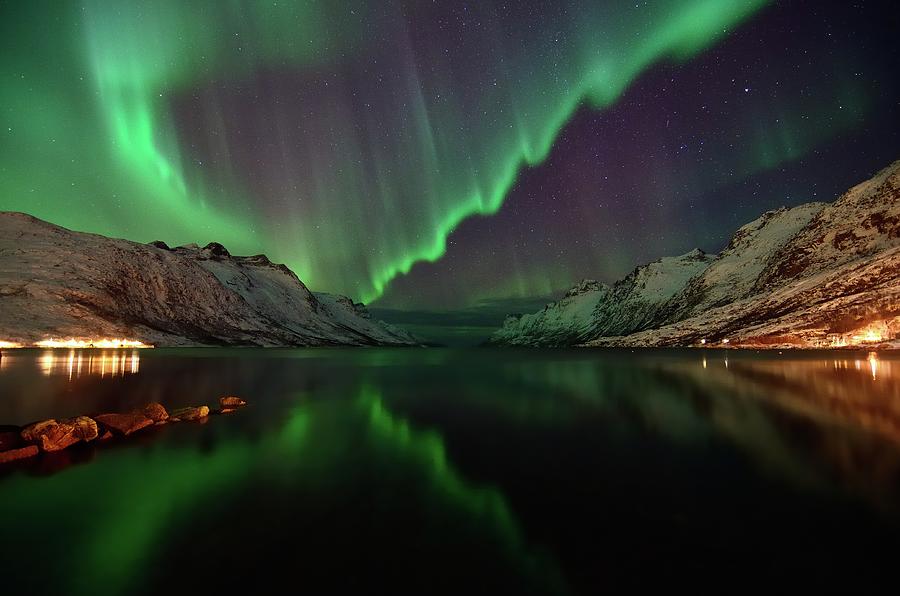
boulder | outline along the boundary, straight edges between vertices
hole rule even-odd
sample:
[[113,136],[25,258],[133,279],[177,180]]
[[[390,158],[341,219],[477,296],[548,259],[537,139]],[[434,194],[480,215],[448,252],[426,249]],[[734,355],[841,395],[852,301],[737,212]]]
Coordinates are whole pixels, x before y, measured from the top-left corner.
[[75,425],[67,421],[58,422],[54,419],[49,419],[31,424],[22,429],[20,437],[26,442],[38,445],[44,451],[51,452],[65,449],[81,440]]
[[39,442],[41,434],[58,425],[57,421],[54,418],[42,421],[36,422],[25,426],[20,432],[20,436],[22,440],[31,443]]
[[6,463],[35,456],[39,453],[39,449],[37,445],[27,445],[29,446],[2,451],[0,451],[0,464]]
[[169,418],[169,414],[165,408],[165,407],[158,403],[150,403],[134,413],[140,414],[150,419],[155,423],[165,422]]
[[239,407],[245,406],[247,402],[239,397],[233,396],[220,397],[219,402],[222,410],[233,409]]
[[114,434],[125,436],[154,424],[153,420],[142,414],[137,413],[125,414],[110,413],[94,416],[95,420],[100,423]]
[[67,424],[71,424],[74,428],[74,435],[80,440],[87,442],[94,440],[98,437],[99,433],[97,422],[91,418],[86,416],[80,416],[64,421]]
[[205,418],[209,415],[209,409],[207,405],[196,407],[183,407],[172,411],[170,415],[170,420],[175,421],[188,421],[199,420]]

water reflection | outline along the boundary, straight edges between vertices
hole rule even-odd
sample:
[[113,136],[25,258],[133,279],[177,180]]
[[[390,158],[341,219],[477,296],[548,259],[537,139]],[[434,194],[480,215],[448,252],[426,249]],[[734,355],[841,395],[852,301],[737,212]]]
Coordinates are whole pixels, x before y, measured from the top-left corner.
[[[302,561],[304,586],[314,593],[359,589],[400,593],[458,593],[472,584],[496,593],[590,593],[650,578],[718,585],[745,565],[766,583],[788,570],[829,580],[839,576],[875,578],[891,569],[892,550],[859,547],[900,538],[900,381],[894,354],[831,352],[778,355],[720,351],[648,352],[442,350],[154,351],[140,360],[140,374],[89,374],[85,359],[78,377],[77,353],[59,352],[44,375],[44,352],[21,353],[0,376],[0,419],[14,423],[75,410],[126,409],[139,402],[206,403],[227,392],[248,396],[252,404],[237,415],[213,419],[206,426],[178,425],[158,428],[120,447],[100,448],[89,462],[39,477],[13,471],[0,478],[7,530],[21,538],[0,555],[24,579],[48,572],[51,578],[80,578],[72,592],[114,593],[135,585],[150,593],[186,579],[184,561],[203,552],[229,573],[207,575],[195,593],[257,589],[290,578]],[[17,553],[38,550],[46,555],[32,560]]]
[[[267,543],[253,546],[268,565],[294,553],[283,551],[282,540],[291,539],[298,517],[332,515],[329,508],[372,494],[371,475],[381,478],[390,491],[359,510],[343,510],[347,522],[331,521],[329,532],[349,531],[359,541],[373,511],[387,518],[401,513],[426,519],[431,532],[446,531],[442,541],[469,549],[469,559],[485,551],[500,559],[493,564],[502,567],[505,581],[539,593],[564,593],[560,570],[547,554],[529,545],[500,490],[476,485],[455,470],[446,453],[443,438],[435,431],[418,429],[389,410],[376,390],[366,386],[350,401],[322,400],[289,407],[268,432],[261,436],[232,435],[233,429],[208,425],[203,436],[215,447],[201,450],[180,442],[191,427],[172,427],[144,452],[123,450],[104,453],[102,462],[71,468],[65,473],[38,479],[14,476],[3,488],[10,522],[5,529],[23,536],[27,546],[30,534],[24,530],[36,519],[53,520],[57,531],[82,545],[54,562],[69,571],[69,593],[117,594],[140,578],[164,586],[177,577],[179,554],[154,577],[147,574],[145,560],[167,556],[165,540],[190,538],[191,552],[212,552],[220,538],[222,519],[204,515],[212,500],[254,511],[246,529],[266,527]],[[235,570],[246,567],[246,552],[234,551],[241,558],[230,573],[206,580],[204,592],[221,593],[243,577]],[[289,507],[258,506],[259,501],[280,501],[291,493],[301,499]],[[406,535],[412,549],[423,547],[428,536]],[[191,517],[191,531],[179,535],[177,518]],[[84,496],[98,486],[107,486],[108,491],[85,501]],[[390,530],[394,539],[411,529],[393,525]],[[302,498],[322,494],[321,502],[313,505]],[[238,519],[230,519],[229,527],[243,527]],[[328,583],[340,585],[341,580],[328,576]],[[55,549],[41,538],[44,551]],[[259,580],[254,570],[251,576],[255,586]],[[306,575],[316,577],[316,571],[308,568]],[[269,493],[254,492],[263,485]]]
[[41,355],[39,361],[40,370],[44,376],[56,375],[65,376],[70,381],[85,375],[95,375],[101,378],[122,376],[138,373],[140,368],[140,357],[137,349],[127,352],[119,350],[102,351],[74,349],[66,351],[49,349],[44,351]]
[[[726,391],[728,395],[751,395],[769,406],[776,406],[781,410],[827,419],[847,425],[875,431],[900,444],[900,378],[897,374],[897,360],[895,354],[886,359],[874,351],[866,354],[839,354],[834,356],[793,358],[777,357],[743,357],[733,363],[726,373],[706,364],[706,356],[702,357],[701,368],[705,375],[703,383],[714,391]],[[679,362],[675,367],[683,374],[691,368]]]

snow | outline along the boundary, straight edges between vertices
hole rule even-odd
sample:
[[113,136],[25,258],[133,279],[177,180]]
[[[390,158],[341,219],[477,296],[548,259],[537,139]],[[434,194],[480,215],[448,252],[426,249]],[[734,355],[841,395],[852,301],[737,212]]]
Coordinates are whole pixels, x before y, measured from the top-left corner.
[[312,294],[290,270],[261,256],[233,257],[220,245],[212,244],[202,249],[194,244],[171,249],[66,230],[22,213],[0,213],[0,338],[28,344],[50,337],[84,338],[125,337],[156,345],[373,345],[377,344],[408,345],[418,343],[407,333],[370,319],[361,304],[349,309],[339,301]]
[[712,258],[698,249],[677,257],[667,257],[636,269],[624,279],[610,287],[591,280],[584,280],[566,293],[562,300],[549,304],[540,312],[506,320],[503,327],[491,337],[491,343],[517,345],[568,345],[589,340],[612,331],[636,330],[652,322],[653,315],[659,307],[683,288],[686,283],[709,265]]
[[699,273],[708,268],[710,256],[696,249],[688,254],[675,257],[665,257],[638,270],[635,282],[639,288],[638,295],[634,297],[647,302],[661,303],[670,298],[683,289],[685,285]]
[[832,203],[823,208],[811,222],[778,251],[769,264],[770,269],[757,284],[760,289],[780,285],[790,280],[834,268],[896,246],[900,237],[900,160],[876,174],[872,179],[855,186]]
[[783,208],[765,213],[759,218],[741,227],[733,236],[728,246],[721,252],[704,272],[687,283],[680,295],[673,300],[673,308],[679,318],[701,313],[710,308],[729,303],[747,296],[751,293],[756,282],[773,255],[811,221],[824,207],[824,203],[810,203],[789,209]]
[[594,283],[592,290],[583,283],[570,290],[562,300],[546,305],[542,311],[517,317],[508,317],[504,325],[491,339],[496,343],[508,343],[512,345],[564,345],[584,337],[589,330],[593,313],[599,302],[609,295],[610,287]]

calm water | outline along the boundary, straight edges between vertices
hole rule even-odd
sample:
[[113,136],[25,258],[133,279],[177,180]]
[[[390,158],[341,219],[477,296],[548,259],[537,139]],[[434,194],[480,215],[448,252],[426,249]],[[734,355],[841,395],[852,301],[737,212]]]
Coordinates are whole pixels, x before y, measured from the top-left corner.
[[609,589],[683,583],[697,589],[771,588],[789,583],[812,587],[893,585],[900,544],[900,356],[847,352],[788,355],[706,351],[320,350],[6,351],[0,361],[0,423],[132,408],[155,400],[170,406],[213,403],[220,394],[243,395],[252,404],[234,415],[152,429],[129,441],[95,448],[87,446],[0,471],[0,581],[8,593],[154,594],[173,590],[218,593],[285,585],[289,593],[593,593]]

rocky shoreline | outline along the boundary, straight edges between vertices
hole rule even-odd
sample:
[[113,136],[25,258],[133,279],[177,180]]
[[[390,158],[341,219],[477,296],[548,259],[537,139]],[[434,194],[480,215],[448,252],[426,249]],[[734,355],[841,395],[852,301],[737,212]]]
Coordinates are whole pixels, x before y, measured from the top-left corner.
[[44,453],[60,452],[79,444],[96,443],[125,438],[146,428],[185,421],[204,422],[210,415],[227,414],[246,405],[246,401],[236,396],[220,397],[218,409],[212,410],[207,405],[183,407],[168,411],[161,403],[151,403],[128,413],[102,413],[89,416],[83,415],[61,420],[52,419],[42,420],[22,426],[0,426],[0,465],[32,458]]

